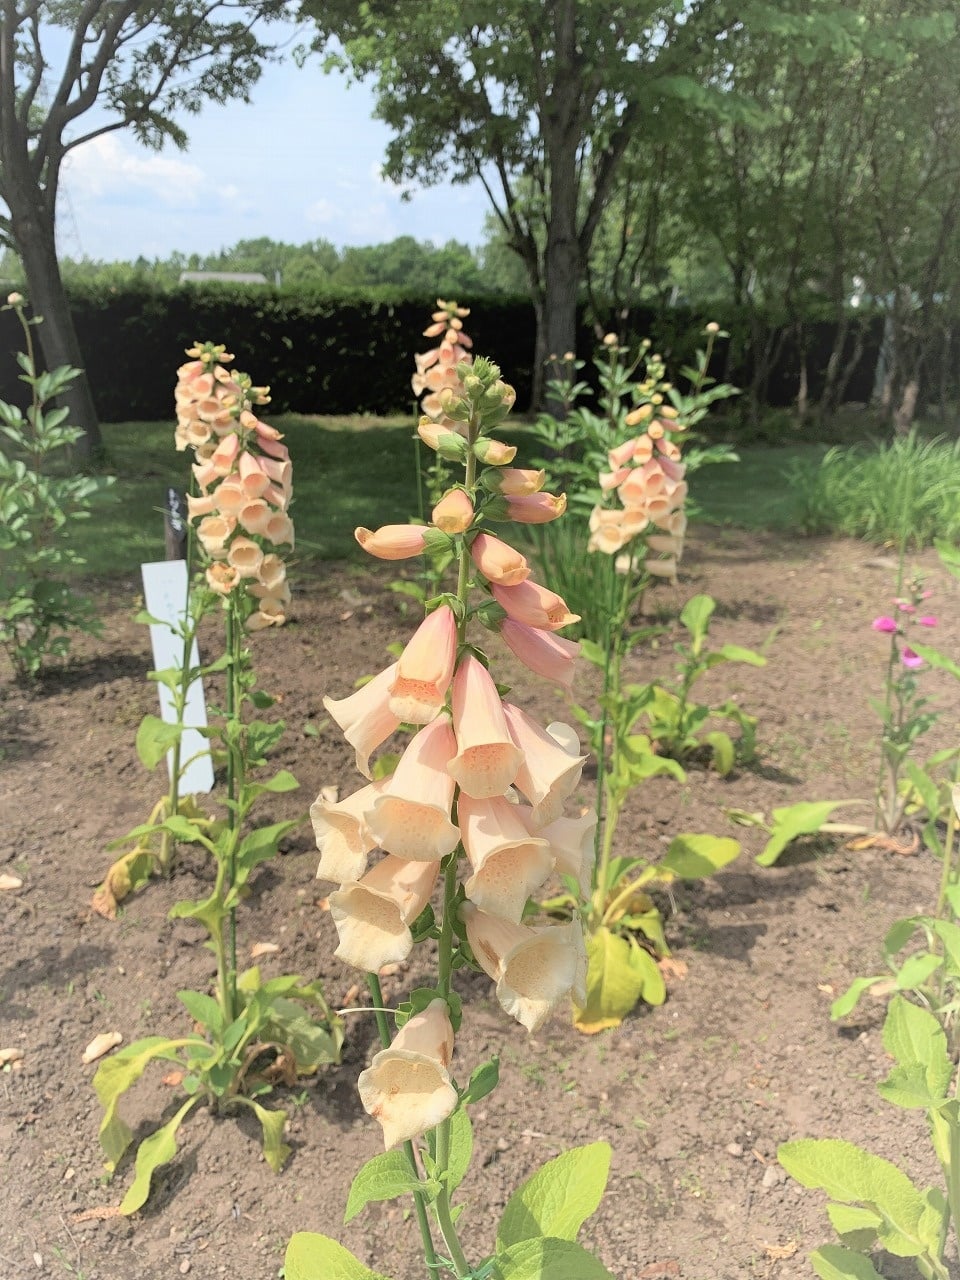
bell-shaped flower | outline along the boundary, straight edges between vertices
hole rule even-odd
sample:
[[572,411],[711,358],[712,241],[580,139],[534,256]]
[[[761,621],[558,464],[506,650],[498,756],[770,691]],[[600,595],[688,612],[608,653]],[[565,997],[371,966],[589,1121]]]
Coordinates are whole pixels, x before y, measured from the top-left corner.
[[666,579],[676,583],[677,579],[677,562],[675,558],[663,559],[653,559],[647,558],[644,567],[646,571],[653,576]]
[[516,446],[508,445],[504,442],[485,436],[479,436],[474,445],[474,452],[477,457],[484,465],[501,467],[507,465],[513,461],[517,452]]
[[530,626],[552,631],[578,621],[580,616],[571,613],[562,597],[532,580],[528,579],[514,586],[504,586],[491,582],[491,591],[495,599],[512,619]]
[[475,565],[490,582],[503,586],[514,586],[526,580],[531,573],[525,556],[491,534],[481,533],[471,543],[470,552]]
[[317,845],[322,855],[317,870],[317,878],[339,883],[359,880],[366,870],[368,854],[375,848],[377,843],[365,821],[364,814],[382,790],[384,784],[379,782],[365,786],[340,802],[332,802],[319,795],[309,810]]
[[434,526],[449,535],[462,533],[471,526],[474,518],[474,508],[471,499],[464,490],[455,488],[447,492],[433,508],[431,519]]
[[417,525],[385,525],[375,531],[358,526],[354,535],[359,545],[371,555],[384,560],[401,560],[421,554],[426,548],[428,527]]
[[240,449],[240,442],[239,437],[235,432],[231,432],[222,439],[209,461],[209,466],[216,475],[225,476],[233,472]]
[[536,524],[551,522],[564,514],[567,503],[566,494],[554,495],[546,493],[539,492],[518,496],[504,495],[507,513],[507,518],[521,523]]
[[528,898],[550,875],[554,862],[547,839],[530,833],[518,812],[518,807],[502,796],[478,800],[461,791],[458,801],[458,817],[463,844],[473,873],[464,883],[466,895],[481,908],[507,919],[519,922]]
[[544,470],[539,470],[520,468],[506,467],[491,478],[491,483],[496,483],[497,491],[506,496],[516,497],[536,494],[541,491],[546,478]]
[[271,594],[277,593],[286,580],[286,566],[282,558],[275,554],[271,553],[264,556],[260,564],[258,575],[258,582],[269,589]]
[[240,526],[249,533],[259,536],[265,536],[266,531],[274,517],[275,512],[261,497],[247,501],[237,514],[237,521]]
[[227,545],[235,530],[236,521],[233,517],[218,515],[211,515],[203,518],[197,528],[197,537],[207,555],[215,559],[225,558],[227,553]]
[[572,686],[576,658],[579,652],[578,644],[535,627],[530,626],[507,617],[503,619],[500,628],[500,635],[513,654],[531,671],[568,689]]
[[378,1052],[367,1069],[358,1077],[358,1088],[363,1108],[381,1124],[386,1150],[416,1137],[446,1120],[457,1107],[458,1095],[448,1071],[453,1049],[453,1031],[446,1002],[438,998],[404,1024],[389,1047]]
[[289,516],[282,512],[274,512],[265,524],[262,536],[274,545],[294,545],[294,526]]
[[522,753],[522,762],[514,783],[533,807],[532,822],[537,827],[550,823],[561,815],[563,804],[579,783],[585,756],[571,754],[560,745],[555,738],[519,708],[509,703],[503,703],[503,710],[511,736]]
[[446,693],[453,675],[457,649],[457,623],[450,606],[442,605],[427,616],[407,645],[397,664],[395,680],[391,690],[390,709],[403,723],[426,724],[433,720],[444,704]]
[[460,907],[460,915],[466,927],[468,941],[479,964],[495,982],[497,999],[503,1009],[531,1032],[538,1030],[559,1004],[572,995],[579,1005],[585,1002],[586,957],[580,921],[536,929],[504,919],[484,911],[468,900]]
[[374,750],[399,728],[400,721],[389,709],[390,688],[395,678],[397,664],[392,664],[354,693],[342,699],[334,700],[328,696],[323,698],[323,706],[344,733],[345,739],[355,748],[357,769],[367,778],[371,778],[369,759]]
[[358,881],[345,883],[329,897],[330,912],[340,940],[334,955],[355,967],[375,973],[385,964],[402,962],[413,948],[413,938],[409,927],[427,905],[439,874],[439,861],[417,862],[387,855]]
[[187,507],[188,519],[192,521],[200,517],[211,515],[219,510],[215,493],[198,496],[190,494],[187,498]]
[[592,888],[592,879],[595,862],[595,838],[597,823],[597,816],[594,810],[577,818],[560,817],[543,826],[535,827],[531,824],[530,828],[533,833],[548,842],[551,854],[555,860],[555,869],[558,874],[569,876],[578,883],[581,898],[585,900],[589,898]]
[[271,478],[264,472],[259,459],[249,452],[244,451],[239,458],[238,468],[241,484],[244,491],[249,498],[260,498],[271,485]]
[[248,500],[237,478],[231,477],[224,480],[215,488],[214,495],[218,511],[222,515],[236,518],[241,510]]
[[259,545],[250,539],[241,536],[236,538],[230,543],[227,554],[228,563],[235,567],[243,577],[257,577],[264,557],[264,553]]
[[249,615],[244,625],[245,630],[249,632],[256,632],[272,626],[283,625],[286,620],[286,602],[272,597],[265,597],[260,600],[259,606],[255,612]]
[[456,750],[456,741],[447,716],[442,714],[420,730],[408,744],[395,770],[365,815],[370,830],[384,849],[401,858],[419,861],[438,861],[454,850],[459,842],[459,831],[450,819],[455,785],[447,769]]
[[513,783],[522,764],[521,752],[509,734],[499,693],[489,672],[477,658],[469,654],[460,662],[454,677],[452,695],[453,725],[456,736],[457,755],[448,765],[450,775],[468,795],[481,799],[501,795]]
[[215,591],[223,595],[227,595],[236,587],[240,580],[239,571],[234,567],[222,561],[214,561],[207,569],[205,574],[208,585]]

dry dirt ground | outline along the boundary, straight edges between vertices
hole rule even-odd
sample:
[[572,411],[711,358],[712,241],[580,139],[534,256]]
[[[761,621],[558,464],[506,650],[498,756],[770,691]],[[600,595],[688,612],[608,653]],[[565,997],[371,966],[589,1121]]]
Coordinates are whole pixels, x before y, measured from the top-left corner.
[[[759,810],[803,799],[868,797],[876,777],[877,723],[867,700],[880,692],[886,648],[868,624],[889,606],[893,560],[861,544],[698,530],[679,591],[661,590],[658,606],[675,609],[696,590],[718,599],[715,639],[769,649],[766,669],[721,668],[706,690],[717,700],[733,695],[759,719],[760,763],[724,779],[693,768],[685,785],[661,778],[635,793],[619,834],[619,848],[654,858],[678,830],[740,835],[743,856],[714,879],[683,887],[664,907],[673,954],[688,966],[661,1009],[639,1011],[615,1031],[584,1039],[560,1016],[531,1038],[499,1011],[485,977],[457,975],[467,1008],[455,1063],[461,1076],[494,1051],[502,1058],[502,1085],[476,1112],[475,1164],[465,1185],[464,1235],[478,1258],[492,1243],[496,1219],[511,1189],[544,1160],[574,1143],[606,1138],[614,1150],[610,1189],[583,1236],[620,1280],[788,1280],[809,1275],[808,1249],[831,1238],[821,1196],[790,1183],[774,1161],[778,1142],[798,1136],[845,1136],[901,1162],[918,1178],[934,1177],[921,1118],[881,1103],[874,1086],[888,1068],[881,1040],[883,1003],[872,1001],[844,1025],[830,1023],[828,1005],[854,975],[877,970],[879,942],[890,921],[933,904],[938,870],[930,857],[844,849],[836,839],[808,841],[768,871],[754,864],[763,836],[728,824],[722,806]],[[351,1175],[380,1148],[379,1128],[360,1109],[354,1083],[373,1047],[373,1018],[350,1017],[344,1061],[286,1096],[292,1156],[280,1177],[270,1173],[249,1122],[195,1112],[145,1211],[130,1219],[89,1216],[89,1209],[117,1205],[132,1176],[129,1160],[107,1184],[97,1143],[98,1109],[81,1053],[96,1031],[175,1035],[186,1028],[175,991],[209,983],[212,960],[194,923],[166,918],[175,899],[197,896],[207,870],[188,854],[171,881],[154,883],[130,901],[116,924],[91,913],[87,904],[106,864],[105,843],[146,817],[161,781],[141,768],[132,745],[137,723],[155,704],[147,630],[133,623],[139,583],[93,584],[102,605],[103,638],[78,642],[71,662],[27,694],[0,673],[0,869],[23,878],[22,890],[0,894],[0,1046],[23,1050],[22,1069],[0,1072],[0,1276],[157,1280],[179,1276],[263,1280],[279,1276],[285,1243],[294,1230],[324,1230],[397,1280],[421,1278],[415,1221],[398,1205],[374,1206],[344,1228],[340,1223]],[[292,624],[254,640],[263,685],[278,695],[289,727],[277,761],[297,774],[303,790],[264,806],[263,821],[296,815],[327,783],[355,789],[352,753],[323,718],[322,695],[348,693],[357,675],[386,665],[385,645],[413,630],[386,572],[339,567],[301,576]],[[312,836],[301,827],[277,862],[259,871],[240,923],[243,953],[258,940],[280,944],[265,969],[323,977],[331,1001],[340,1004],[358,976],[333,959],[334,929],[320,906]],[[959,587],[925,554],[944,651],[956,653],[960,639]],[[159,1069],[140,1083],[126,1114],[145,1134],[172,1100]],[[945,681],[930,676],[944,708],[937,743],[951,742],[959,700]],[[670,636],[655,653],[638,654],[629,673],[640,678],[670,670]],[[417,985],[419,961],[386,981],[389,1000]],[[532,698],[537,708],[559,719],[558,696],[542,688]]]

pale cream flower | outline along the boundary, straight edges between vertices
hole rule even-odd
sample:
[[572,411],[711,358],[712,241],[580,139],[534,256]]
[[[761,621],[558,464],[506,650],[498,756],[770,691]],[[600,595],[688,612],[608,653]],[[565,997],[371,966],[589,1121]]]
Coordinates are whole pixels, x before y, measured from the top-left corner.
[[453,1032],[446,1001],[437,999],[408,1021],[397,1034],[392,1044],[375,1055],[370,1066],[358,1077],[358,1088],[364,1109],[381,1124],[386,1150],[412,1139],[443,1122],[456,1110],[458,1095],[448,1073],[453,1047]]
[[459,831],[450,819],[455,786],[447,767],[456,750],[456,741],[447,715],[440,715],[418,732],[408,744],[395,770],[365,815],[370,830],[384,849],[398,857],[420,861],[439,860],[454,850],[459,842]]
[[479,800],[461,792],[458,801],[458,818],[463,844],[473,872],[463,885],[467,896],[480,907],[504,918],[519,922],[528,898],[550,876],[554,863],[548,841],[537,834],[531,835],[523,821],[518,807],[502,796]]
[[413,938],[409,926],[420,914],[428,903],[439,873],[439,861],[418,862],[387,855],[358,881],[344,883],[329,899],[330,912],[340,940],[334,955],[355,967],[375,974],[383,965],[404,961],[413,947]]
[[457,649],[457,625],[455,616],[449,605],[442,605],[427,616],[407,645],[397,664],[397,675],[391,690],[390,709],[404,723],[427,724],[437,715],[444,703],[446,693],[453,675]]
[[326,801],[321,793],[311,806],[309,811],[317,844],[321,857],[316,877],[340,883],[359,880],[366,870],[368,856],[376,847],[377,843],[365,821],[364,814],[383,789],[383,782],[377,782],[364,787],[339,802]]
[[572,755],[559,744],[556,739],[519,708],[509,703],[503,703],[503,710],[511,737],[522,753],[522,762],[514,783],[533,806],[532,822],[537,827],[553,821],[561,815],[564,802],[578,785],[586,756]]
[[344,733],[346,740],[355,748],[357,768],[366,778],[371,779],[369,760],[373,751],[398,729],[400,721],[389,709],[390,688],[395,678],[397,664],[392,664],[354,693],[342,699],[323,698],[323,706]]
[[531,1032],[538,1030],[558,1005],[570,996],[581,1006],[585,1001],[586,955],[580,921],[536,929],[506,920],[484,911],[468,900],[460,907],[460,915],[466,927],[467,937],[476,960],[496,984],[496,995],[501,1007]]
[[456,736],[457,754],[448,767],[451,776],[468,795],[481,799],[501,795],[513,783],[522,764],[522,753],[511,738],[504,715],[500,697],[493,679],[477,658],[469,654],[460,663],[454,676],[452,695],[453,725]]

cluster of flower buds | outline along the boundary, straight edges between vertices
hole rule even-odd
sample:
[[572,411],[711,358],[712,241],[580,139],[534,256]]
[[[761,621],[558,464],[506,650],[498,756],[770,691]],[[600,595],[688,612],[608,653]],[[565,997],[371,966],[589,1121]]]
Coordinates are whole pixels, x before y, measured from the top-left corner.
[[894,638],[902,665],[912,671],[923,666],[923,660],[908,643],[899,643],[907,638],[909,626],[914,625],[930,629],[937,626],[938,619],[932,615],[919,613],[919,609],[933,593],[928,589],[923,589],[921,580],[917,577],[908,584],[909,596],[894,598],[893,603],[897,616],[882,615],[874,619],[871,625],[873,630],[889,635]]
[[460,393],[462,389],[460,368],[471,363],[472,340],[463,330],[463,318],[469,315],[469,309],[458,306],[456,302],[437,298],[437,309],[431,316],[431,323],[424,331],[424,336],[439,339],[438,344],[426,352],[415,355],[416,371],[412,378],[413,393],[419,397],[426,391],[421,406],[423,414],[434,422],[443,416],[441,397],[442,392]]
[[288,510],[292,492],[292,465],[280,432],[260,420],[252,409],[269,401],[268,388],[254,387],[248,376],[225,367],[234,359],[222,346],[208,343],[188,348],[189,362],[179,368],[175,397],[177,417],[176,449],[193,449],[196,459],[193,472],[199,494],[187,497],[189,519],[197,522],[196,535],[209,561],[205,574],[210,588],[225,596],[242,587],[255,604],[244,625],[251,631],[284,623],[290,598],[284,561],[275,548],[294,545],[294,529]]
[[[563,807],[579,783],[583,762],[574,730],[560,724],[544,729],[516,703],[504,699],[481,651],[467,638],[471,620],[498,632],[529,669],[568,686],[578,646],[553,634],[574,619],[561,598],[533,581],[525,557],[487,529],[495,521],[544,522],[562,514],[566,501],[542,492],[543,473],[508,467],[515,453],[484,433],[504,418],[514,398],[493,364],[478,358],[459,397],[444,400],[466,467],[465,483],[442,496],[428,525],[394,525],[355,533],[362,548],[382,559],[399,559],[440,549],[454,552],[460,569],[457,593],[441,595],[397,660],[348,697],[324,700],[325,708],[344,733],[369,784],[338,803],[320,797],[310,809],[321,857],[317,876],[341,883],[328,901],[339,939],[336,955],[358,968],[375,972],[385,964],[406,960],[416,939],[437,925],[427,908],[443,867],[445,929],[455,931],[465,952],[494,980],[500,1006],[532,1032],[570,995],[583,1004],[586,961],[580,923],[534,927],[522,922],[527,900],[554,871],[574,877],[587,890],[591,874],[595,817],[564,818]],[[448,1003],[438,998],[414,1016],[360,1078],[362,1104],[382,1123],[387,1147],[424,1131],[451,1113],[458,1101],[448,1073],[453,1034]],[[383,778],[370,757],[403,725],[416,728],[392,773]]]
[[[614,555],[638,536],[644,536],[649,551],[644,568],[653,575],[675,580],[686,528],[685,501],[688,492],[680,450],[673,437],[685,429],[676,408],[664,401],[670,385],[662,379],[665,371],[661,357],[655,353],[646,356],[646,378],[636,387],[642,402],[625,416],[627,427],[642,427],[641,433],[607,452],[610,471],[600,472],[599,481],[603,494],[618,496],[619,506],[596,506],[591,514],[588,549]],[[646,339],[642,349],[650,345]]]

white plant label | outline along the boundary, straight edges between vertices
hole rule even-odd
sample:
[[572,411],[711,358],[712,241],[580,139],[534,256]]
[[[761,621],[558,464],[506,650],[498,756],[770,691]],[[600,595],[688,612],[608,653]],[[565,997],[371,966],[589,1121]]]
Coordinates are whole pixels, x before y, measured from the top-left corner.
[[[177,632],[186,620],[188,582],[186,561],[181,560],[146,563],[141,566],[146,611],[159,621],[149,626],[155,669],[180,668],[183,660],[183,640]],[[208,725],[202,682],[199,677],[191,683],[187,692],[184,714],[185,729],[181,741],[181,762],[187,764],[181,775],[180,794],[185,795],[212,791],[214,775],[208,740],[197,730]],[[158,685],[161,718],[167,723],[177,723],[172,692],[162,684]],[[190,662],[191,667],[199,667],[198,647],[194,639]],[[168,769],[172,778],[173,750],[167,754]]]

